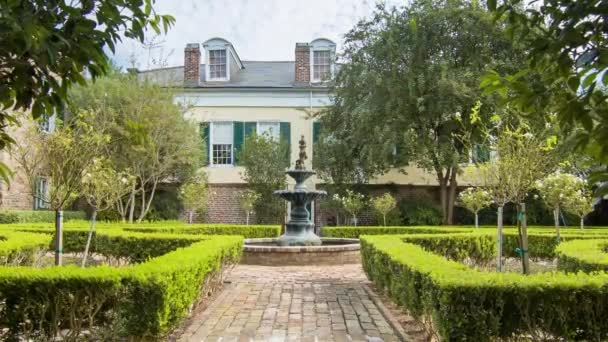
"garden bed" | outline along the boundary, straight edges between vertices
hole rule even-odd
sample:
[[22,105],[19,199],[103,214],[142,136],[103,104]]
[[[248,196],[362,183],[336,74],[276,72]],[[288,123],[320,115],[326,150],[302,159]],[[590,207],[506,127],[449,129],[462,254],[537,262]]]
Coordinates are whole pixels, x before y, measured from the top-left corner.
[[[159,340],[178,325],[217,282],[218,275],[228,265],[238,262],[242,248],[242,238],[237,236],[214,236],[141,233],[132,233],[114,230],[96,232],[91,249],[95,254],[129,260],[131,264],[120,267],[97,266],[84,269],[76,266],[46,267],[41,268],[25,267],[27,258],[20,257],[21,267],[9,266],[0,267],[0,339],[31,340],[53,339],[59,337],[63,340],[78,340],[87,335],[94,339],[111,338],[145,340]],[[9,256],[47,251],[53,235],[4,231],[0,235],[4,240],[0,242],[0,251]],[[68,253],[81,252],[84,246],[82,237],[87,235],[85,230],[66,230],[64,241]],[[15,265],[7,256],[7,265]]]
[[[544,272],[526,276],[515,272],[495,273],[471,268],[462,262],[467,258],[491,266],[491,261],[495,254],[495,239],[493,234],[476,233],[466,234],[418,234],[386,236],[362,236],[362,257],[364,269],[370,279],[393,300],[426,328],[427,333],[443,340],[463,340],[484,341],[500,339],[556,340],[606,340],[608,336],[608,325],[603,318],[608,315],[608,273],[586,274],[582,273]],[[530,234],[531,256],[542,259],[552,260],[555,256],[556,238],[547,234]],[[507,258],[514,259],[517,255],[513,247],[517,239],[517,234],[506,234],[504,246]],[[571,235],[563,238],[575,242],[575,236]],[[583,233],[577,238],[590,238]]]

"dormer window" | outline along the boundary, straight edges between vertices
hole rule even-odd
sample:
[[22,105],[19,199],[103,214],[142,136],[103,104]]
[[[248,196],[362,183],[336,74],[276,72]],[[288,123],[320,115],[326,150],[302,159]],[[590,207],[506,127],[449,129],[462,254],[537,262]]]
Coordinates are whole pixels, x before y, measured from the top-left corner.
[[331,78],[331,64],[330,51],[326,50],[322,50],[318,51],[313,51],[313,81],[322,81],[327,80]]
[[225,49],[220,49],[216,50],[209,50],[209,80],[225,80],[227,77],[227,55]]

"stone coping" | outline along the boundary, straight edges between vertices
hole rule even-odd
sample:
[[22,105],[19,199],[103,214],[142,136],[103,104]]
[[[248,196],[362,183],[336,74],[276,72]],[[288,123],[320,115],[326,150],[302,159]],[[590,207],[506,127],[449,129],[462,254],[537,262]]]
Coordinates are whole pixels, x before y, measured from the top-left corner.
[[344,243],[340,245],[312,246],[270,246],[252,245],[252,243],[267,243],[276,242],[278,238],[262,238],[258,239],[245,239],[244,244],[244,251],[249,252],[262,252],[285,253],[317,253],[332,252],[355,251],[360,251],[360,246],[359,239],[337,238],[321,238],[321,241],[339,243]]

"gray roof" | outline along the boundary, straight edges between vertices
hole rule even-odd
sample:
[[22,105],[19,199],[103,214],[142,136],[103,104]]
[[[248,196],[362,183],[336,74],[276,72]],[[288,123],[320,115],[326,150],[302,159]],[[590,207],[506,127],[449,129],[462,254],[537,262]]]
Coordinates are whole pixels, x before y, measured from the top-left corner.
[[[295,62],[291,61],[242,61],[244,69],[239,70],[231,76],[230,80],[225,82],[204,82],[205,76],[205,64],[200,64],[201,76],[201,80],[198,87],[201,88],[301,88],[305,85],[295,84]],[[184,67],[182,66],[141,71],[138,73],[139,79],[147,79],[155,83],[167,86],[169,85],[178,86],[183,85]],[[327,85],[314,86],[324,89]],[[307,84],[304,86],[311,86]]]

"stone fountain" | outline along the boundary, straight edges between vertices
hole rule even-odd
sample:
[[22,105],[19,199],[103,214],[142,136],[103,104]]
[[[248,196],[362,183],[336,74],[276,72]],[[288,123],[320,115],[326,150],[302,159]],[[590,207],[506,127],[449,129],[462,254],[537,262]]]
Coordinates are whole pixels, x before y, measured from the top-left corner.
[[306,151],[306,145],[303,135],[299,143],[299,158],[296,162],[295,169],[289,170],[285,173],[295,180],[296,184],[292,190],[278,190],[273,193],[291,203],[290,219],[285,226],[285,234],[278,239],[278,244],[282,246],[300,246],[321,245],[321,239],[314,233],[314,223],[309,220],[310,214],[306,208],[309,203],[316,199],[327,195],[326,191],[312,190],[308,190],[304,182],[316,172],[306,169],[305,162],[307,158]]
[[307,189],[305,181],[316,173],[306,169],[305,164],[307,157],[305,150],[306,144],[302,135],[299,145],[299,158],[296,162],[295,168],[286,172],[296,183],[293,189],[275,191],[274,194],[291,203],[290,219],[285,225],[285,233],[278,238],[250,239],[245,240],[243,257],[241,263],[249,264],[275,266],[288,265],[330,265],[360,263],[360,247],[358,239],[327,238],[321,238],[315,234],[314,223],[310,221],[310,214],[306,207],[314,200],[326,195],[325,191]]

